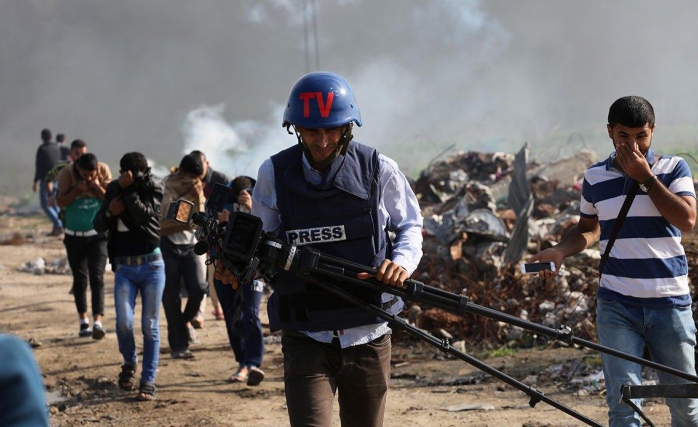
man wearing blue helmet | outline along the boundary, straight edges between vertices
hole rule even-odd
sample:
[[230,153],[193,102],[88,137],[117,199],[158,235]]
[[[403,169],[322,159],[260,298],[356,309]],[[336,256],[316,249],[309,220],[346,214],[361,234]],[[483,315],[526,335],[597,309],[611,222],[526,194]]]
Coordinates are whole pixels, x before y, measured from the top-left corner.
[[[416,268],[422,254],[422,219],[417,199],[396,163],[372,148],[352,140],[353,123],[361,127],[361,115],[352,90],[344,78],[334,73],[318,72],[305,75],[296,82],[290,93],[282,124],[290,134],[296,134],[298,144],[276,154],[261,165],[253,195],[252,214],[262,218],[265,231],[273,233],[290,245],[309,245],[322,253],[377,269],[376,279],[388,285],[400,287]],[[391,329],[375,315],[299,278],[295,273],[283,271],[274,276],[274,292],[270,298],[268,308],[271,330],[283,330],[284,376],[287,405],[292,426],[330,426],[335,392],[339,391],[340,418],[343,426],[382,426],[389,378],[391,348],[390,337]],[[344,287],[356,296],[393,314],[399,313],[404,307],[402,300],[389,294],[356,287]],[[361,273],[359,279],[369,278],[368,273]]]

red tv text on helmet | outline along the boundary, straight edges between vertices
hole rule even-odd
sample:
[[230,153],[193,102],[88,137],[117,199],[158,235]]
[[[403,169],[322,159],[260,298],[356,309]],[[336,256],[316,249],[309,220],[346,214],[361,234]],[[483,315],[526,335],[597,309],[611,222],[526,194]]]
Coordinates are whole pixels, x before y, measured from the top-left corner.
[[327,95],[327,102],[325,103],[321,92],[303,92],[299,94],[299,98],[303,101],[303,117],[307,118],[310,117],[310,99],[317,99],[318,106],[320,113],[321,117],[325,118],[329,117],[332,104],[334,97],[334,92],[329,92]]

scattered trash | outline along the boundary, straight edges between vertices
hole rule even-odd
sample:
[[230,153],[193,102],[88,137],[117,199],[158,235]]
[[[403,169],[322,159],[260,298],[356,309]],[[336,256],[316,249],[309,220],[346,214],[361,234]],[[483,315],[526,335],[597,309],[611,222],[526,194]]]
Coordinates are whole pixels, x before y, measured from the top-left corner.
[[42,342],[32,337],[30,337],[27,341],[28,344],[33,348],[37,348],[43,345]]
[[67,274],[71,274],[71,272],[67,257],[57,258],[47,264],[46,260],[40,256],[17,267],[17,271],[31,273],[36,275],[51,274],[59,274],[63,275]]
[[[58,404],[66,401],[67,399],[59,389],[54,391],[46,391],[45,393],[46,403],[53,408]],[[58,407],[56,410],[54,414],[58,412]]]
[[599,371],[592,373],[583,377],[575,378],[571,379],[571,383],[583,384],[584,385],[591,385],[598,386],[599,383],[605,382],[605,378],[602,371]]
[[15,245],[17,246],[25,244],[29,242],[29,240],[24,236],[18,233],[15,233],[10,237],[1,241],[0,240],[0,245]]
[[43,275],[45,271],[46,264],[44,258],[38,257],[30,261],[29,261],[22,266],[18,267],[18,271],[24,271],[29,272],[36,275]]
[[443,410],[451,412],[471,411],[476,410],[490,411],[495,409],[494,405],[488,404],[461,404],[459,405],[454,405],[443,408]]
[[466,348],[465,341],[461,340],[453,343],[451,345],[453,348],[463,353],[467,352],[466,351]]

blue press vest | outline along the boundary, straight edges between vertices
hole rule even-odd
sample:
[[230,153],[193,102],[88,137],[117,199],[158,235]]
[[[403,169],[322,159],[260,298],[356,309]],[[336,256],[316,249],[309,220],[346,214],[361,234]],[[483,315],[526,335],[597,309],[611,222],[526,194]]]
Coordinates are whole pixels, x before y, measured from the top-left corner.
[[[379,184],[379,160],[377,150],[352,141],[346,154],[337,158],[323,174],[323,182],[319,185],[310,184],[304,177],[300,145],[294,146],[271,157],[274,168],[277,202],[281,218],[280,237],[287,244],[310,247],[324,254],[371,267],[377,267],[391,253],[391,242],[377,218],[382,189]],[[275,290],[268,304],[271,331],[285,329],[311,331],[339,330],[381,322],[376,316],[314,285],[305,282],[293,272],[280,271],[273,280]],[[404,305],[398,297],[350,284],[342,287],[357,297],[383,308],[391,314],[398,314]]]

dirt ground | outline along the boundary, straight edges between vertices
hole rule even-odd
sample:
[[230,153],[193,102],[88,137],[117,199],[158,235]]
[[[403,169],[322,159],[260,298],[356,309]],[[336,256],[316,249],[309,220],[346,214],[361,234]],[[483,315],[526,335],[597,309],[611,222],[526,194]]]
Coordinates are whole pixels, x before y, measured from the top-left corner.
[[[283,366],[278,335],[268,335],[264,364],[265,380],[255,388],[226,382],[236,365],[227,340],[224,323],[213,318],[208,307],[205,327],[198,332],[202,343],[191,347],[197,358],[190,360],[175,360],[169,357],[164,314],[161,309],[161,356],[157,378],[158,400],[151,402],[137,402],[134,393],[119,391],[116,380],[122,362],[114,331],[113,272],[106,273],[106,338],[100,341],[78,337],[78,325],[74,302],[69,292],[73,276],[52,274],[38,275],[17,271],[17,267],[37,257],[44,257],[48,262],[65,256],[61,238],[44,236],[51,228],[42,216],[27,217],[0,215],[0,264],[0,331],[40,342],[34,352],[43,373],[53,426],[252,426],[259,427],[288,425],[282,376]],[[397,333],[394,342],[392,378],[385,417],[386,427],[431,426],[510,426],[543,427],[582,426],[586,424],[541,401],[532,409],[525,394],[461,361]],[[574,384],[569,380],[581,376],[583,370],[598,367],[598,354],[588,350],[552,346],[544,349],[524,350],[498,357],[488,357],[482,352],[468,353],[515,378],[535,387],[546,395],[603,425],[607,425],[604,395],[593,388]],[[646,402],[645,412],[657,426],[669,426],[668,411],[660,400]],[[136,341],[141,343],[138,313],[136,320]],[[563,371],[576,368],[578,375],[566,375]],[[335,425],[339,425],[338,409],[335,404]]]

